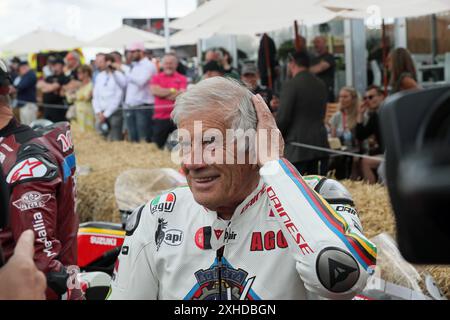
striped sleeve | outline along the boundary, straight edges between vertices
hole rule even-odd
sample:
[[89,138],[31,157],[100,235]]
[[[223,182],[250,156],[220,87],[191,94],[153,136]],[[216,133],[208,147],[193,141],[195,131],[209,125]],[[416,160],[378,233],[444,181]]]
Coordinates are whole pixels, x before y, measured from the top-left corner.
[[[332,208],[321,196],[311,189],[291,163],[284,158],[277,161],[270,161],[261,168],[260,174],[268,186],[266,190],[270,205],[289,243],[289,248],[297,263],[297,269],[307,289],[324,297],[333,299],[350,298],[365,286],[368,275],[373,273],[376,262],[376,247],[362,234],[351,229],[345,219]],[[336,266],[336,271],[332,268]]]

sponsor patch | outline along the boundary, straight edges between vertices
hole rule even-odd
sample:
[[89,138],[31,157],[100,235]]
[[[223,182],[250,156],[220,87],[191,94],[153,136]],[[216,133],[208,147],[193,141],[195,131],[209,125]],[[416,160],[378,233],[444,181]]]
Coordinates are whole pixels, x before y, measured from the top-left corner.
[[52,241],[48,240],[48,236],[42,213],[41,212],[37,212],[33,214],[33,219],[32,226],[33,224],[33,229],[35,232],[36,237],[36,241],[40,242],[42,243],[44,247],[43,251],[46,255],[47,257],[51,257],[56,255],[56,253],[51,251],[53,251],[53,245]]
[[165,232],[164,243],[165,243],[171,246],[178,246],[182,243],[183,239],[183,232],[180,230],[174,229],[170,229],[172,230],[168,230]]
[[275,209],[277,217],[281,220],[285,227],[292,237],[303,255],[314,253],[313,249],[309,245],[303,236],[300,232],[298,228],[293,222],[289,214],[285,210],[281,202],[272,187],[267,187],[267,194],[271,203],[272,207]]
[[225,230],[215,229],[214,232],[217,239],[218,241],[222,235],[224,231]]
[[90,243],[93,244],[107,246],[117,246],[117,240],[116,238],[97,236],[91,236],[90,239]]
[[74,145],[72,139],[71,131],[70,130],[65,133],[66,134],[60,134],[57,138],[57,142],[58,140],[61,144],[62,150],[64,152],[66,152],[72,149]]
[[32,178],[41,178],[46,176],[48,170],[45,164],[41,161],[37,159],[32,157],[22,161],[16,164],[11,170],[8,175],[6,179],[7,183],[12,184],[24,180]]
[[[209,268],[205,270],[201,269],[194,273],[197,283],[195,286],[185,298],[187,300],[257,300],[259,298],[252,289],[252,287],[256,277],[248,277],[248,272],[242,269],[237,269],[230,265],[226,259],[222,257],[222,266],[217,266],[217,261]],[[221,286],[221,290],[219,290],[219,275],[220,273]]]
[[175,193],[171,192],[170,193],[160,196],[159,196],[152,200],[150,207],[151,214],[153,214],[156,212],[172,212],[174,208],[176,201],[176,197]]
[[22,211],[39,208],[44,208],[46,203],[51,199],[51,195],[49,194],[42,194],[33,190],[22,195],[20,199],[13,202],[13,205],[18,209]]
[[157,251],[159,251],[161,245],[165,238],[165,231],[163,231],[167,228],[167,224],[168,224],[163,218],[159,218],[158,220],[158,224],[157,229],[155,233],[155,242],[157,247]]
[[281,230],[277,232],[273,231],[268,231],[263,234],[262,232],[253,232],[251,240],[250,251],[268,251],[273,250],[278,248],[283,249],[287,248],[288,244]]
[[194,238],[195,244],[196,244],[198,248],[205,250],[212,249],[211,242],[212,228],[208,226],[209,227],[205,227],[199,228],[195,234]]
[[332,292],[339,293],[345,292],[351,289],[357,282],[359,278],[360,272],[358,264],[354,258],[350,254],[339,248],[330,247],[322,250],[319,254],[316,263],[316,270],[319,281],[326,289]]

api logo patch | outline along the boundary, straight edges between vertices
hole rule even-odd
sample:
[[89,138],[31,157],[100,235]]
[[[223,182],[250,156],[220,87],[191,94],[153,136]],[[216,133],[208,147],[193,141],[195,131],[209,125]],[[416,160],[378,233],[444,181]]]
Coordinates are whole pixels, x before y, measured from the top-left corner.
[[170,193],[160,196],[157,197],[153,200],[152,201],[150,206],[151,214],[153,214],[156,212],[172,212],[174,208],[176,201],[176,197],[175,193],[171,192]]
[[168,230],[165,232],[164,243],[165,243],[172,246],[178,246],[182,243],[183,239],[183,232],[180,230],[174,229],[170,229],[172,230]]

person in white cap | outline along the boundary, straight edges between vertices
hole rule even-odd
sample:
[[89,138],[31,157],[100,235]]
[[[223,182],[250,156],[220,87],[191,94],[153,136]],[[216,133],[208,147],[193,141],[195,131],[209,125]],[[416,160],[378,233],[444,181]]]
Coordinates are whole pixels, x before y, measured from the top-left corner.
[[156,66],[145,56],[145,48],[143,43],[138,42],[130,45],[126,49],[131,52],[132,60],[131,69],[126,75],[127,84],[124,109],[126,125],[128,132],[129,139],[133,142],[143,141],[152,142],[152,119],[154,103],[154,97],[150,90],[150,81],[153,76],[157,74]]

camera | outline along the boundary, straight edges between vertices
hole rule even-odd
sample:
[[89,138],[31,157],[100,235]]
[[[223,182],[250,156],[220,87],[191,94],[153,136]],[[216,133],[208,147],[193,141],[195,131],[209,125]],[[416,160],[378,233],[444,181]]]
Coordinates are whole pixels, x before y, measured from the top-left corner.
[[387,184],[397,224],[397,241],[401,252],[405,259],[413,263],[430,264],[450,264],[450,205],[450,85],[425,90],[399,93],[388,98],[380,110],[380,120],[381,129],[386,148],[386,168]]

